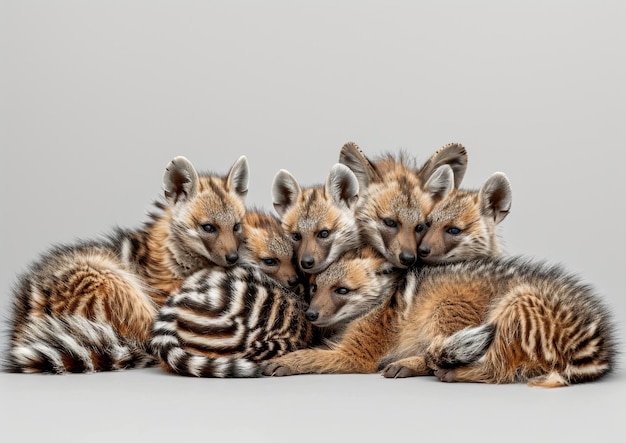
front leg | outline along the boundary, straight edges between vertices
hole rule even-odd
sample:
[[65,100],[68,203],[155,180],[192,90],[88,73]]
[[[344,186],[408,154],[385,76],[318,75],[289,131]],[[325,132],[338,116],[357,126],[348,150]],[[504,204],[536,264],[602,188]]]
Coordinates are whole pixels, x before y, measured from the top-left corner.
[[282,376],[313,373],[372,373],[376,372],[376,363],[369,359],[359,358],[340,349],[317,349],[311,349],[297,350],[276,358],[270,360],[263,365],[262,371],[263,375],[272,376]]
[[404,378],[409,377],[430,375],[434,372],[427,366],[424,356],[417,356],[415,357],[410,357],[398,360],[386,366],[382,371],[382,375],[386,378]]

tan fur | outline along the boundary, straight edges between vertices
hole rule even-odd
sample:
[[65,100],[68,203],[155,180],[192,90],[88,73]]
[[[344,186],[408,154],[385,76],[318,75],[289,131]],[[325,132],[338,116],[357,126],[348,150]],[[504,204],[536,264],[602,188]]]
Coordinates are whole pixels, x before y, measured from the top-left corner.
[[[164,176],[164,193],[167,204],[157,203],[158,212],[151,214],[152,220],[142,228],[134,231],[118,230],[106,239],[56,247],[40,258],[21,278],[15,292],[10,354],[8,366],[11,371],[38,371],[63,372],[66,368],[46,366],[51,360],[57,361],[57,353],[67,353],[63,358],[69,361],[78,349],[66,349],[61,336],[58,343],[36,343],[42,335],[38,325],[54,321],[69,325],[77,323],[66,317],[80,316],[99,324],[111,326],[116,334],[141,346],[146,344],[158,307],[163,305],[168,296],[179,287],[186,277],[201,269],[218,266],[230,266],[238,261],[238,250],[242,240],[241,224],[245,213],[244,198],[247,190],[248,170],[244,156],[237,161],[227,176],[199,175],[187,159],[176,157],[167,167]],[[92,364],[83,361],[75,368],[67,370],[91,370]],[[33,353],[24,347],[34,346],[43,350]],[[209,225],[215,232],[206,232]],[[106,349],[93,351],[108,353]]]
[[[366,305],[363,313],[345,327],[345,332],[326,348],[299,350],[273,360],[264,366],[264,375],[286,375],[306,373],[371,373],[381,369],[384,376],[390,378],[435,374],[443,381],[465,381],[491,383],[506,383],[525,381],[532,385],[549,387],[594,380],[609,372],[613,365],[614,347],[612,327],[608,312],[586,286],[559,269],[518,259],[480,259],[469,262],[411,270],[397,290],[382,291],[378,306]],[[469,364],[450,368],[441,365],[447,361],[444,351],[448,339],[472,327],[494,325],[495,334],[483,357]],[[353,258],[342,258],[325,272],[331,271],[336,264],[352,267],[353,271],[364,265]]]
[[[385,377],[391,378],[435,374],[443,381],[467,381],[491,383],[507,383],[525,381],[532,385],[551,387],[597,379],[611,370],[614,356],[614,340],[610,316],[588,286],[558,268],[518,259],[479,258],[498,250],[490,247],[463,250],[463,262],[411,270],[398,281],[398,289],[382,285],[377,298],[354,297],[344,304],[335,303],[334,288],[346,286],[352,274],[362,287],[375,286],[385,274],[363,270],[367,263],[347,253],[316,278],[318,300],[313,298],[312,303],[320,307],[320,317],[331,323],[338,309],[349,306],[355,319],[346,325],[344,333],[328,347],[297,351],[273,360],[264,367],[264,375],[285,375],[307,373],[370,373],[380,369]],[[478,194],[482,214],[493,218],[494,223],[487,226],[492,230],[507,215],[511,198],[489,179]],[[471,209],[477,206],[472,193],[457,193],[448,197],[448,204],[442,203],[442,208],[470,208],[468,218],[475,217]],[[432,218],[431,228],[450,222],[460,225],[464,218],[442,217]],[[509,183],[496,176],[496,182],[507,187]],[[370,271],[378,269],[372,261]],[[496,192],[482,193],[486,189]]]
[[284,286],[301,293],[296,287],[301,283],[297,268],[294,263],[294,249],[292,243],[284,231],[279,218],[256,209],[246,211],[244,219],[244,237],[243,260],[248,264],[259,267],[268,275],[276,279]]
[[498,256],[501,252],[500,240],[497,230],[497,226],[510,212],[511,192],[510,185],[505,175],[501,173],[495,173],[484,183],[480,190],[457,190],[437,204],[429,213],[426,219],[428,227],[419,245],[418,252],[421,261],[427,264],[449,263],[484,257]]
[[345,165],[337,164],[331,170],[324,185],[318,185],[302,188],[293,176],[286,170],[279,171],[274,178],[272,189],[274,206],[280,217],[283,229],[293,242],[296,256],[296,263],[304,273],[311,275],[322,271],[343,252],[357,248],[360,244],[359,232],[354,217],[354,208],[359,196],[359,188],[357,179]]
[[412,266],[417,261],[417,247],[426,231],[425,218],[435,204],[443,198],[459,183],[464,174],[467,161],[466,151],[461,145],[455,144],[446,145],[439,150],[419,169],[406,154],[395,156],[388,154],[374,160],[369,160],[353,142],[343,145],[338,160],[352,169],[359,181],[362,192],[355,213],[361,234],[365,242],[375,248],[397,267],[404,268]]

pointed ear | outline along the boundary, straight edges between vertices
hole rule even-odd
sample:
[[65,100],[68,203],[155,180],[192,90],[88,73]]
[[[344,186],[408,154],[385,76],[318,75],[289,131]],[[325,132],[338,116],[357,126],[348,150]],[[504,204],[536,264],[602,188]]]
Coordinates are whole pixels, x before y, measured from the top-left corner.
[[172,206],[191,199],[198,193],[198,175],[195,169],[189,160],[182,156],[177,156],[167,166],[163,178],[163,188],[166,201]]
[[301,192],[301,188],[296,180],[287,170],[281,169],[275,176],[273,180],[272,189],[273,206],[281,218],[284,215],[288,208],[295,204]]
[[359,182],[360,189],[365,189],[371,181],[372,182],[381,181],[380,176],[371,162],[354,142],[349,142],[344,144],[340,151],[339,162],[352,170]]
[[496,172],[485,181],[479,192],[479,201],[482,215],[492,218],[498,224],[507,216],[510,211],[512,200],[512,193],[510,183],[506,175],[500,172]]
[[330,170],[325,186],[325,191],[327,195],[331,197],[336,204],[340,206],[344,205],[350,209],[354,209],[354,206],[358,198],[359,188],[359,183],[355,175],[352,170],[343,164],[337,163]]
[[452,169],[454,177],[454,187],[458,189],[461,183],[466,171],[468,159],[466,150],[461,144],[455,143],[451,143],[442,147],[433,154],[420,170],[419,174],[423,182],[427,181],[437,168],[443,165],[449,165]]
[[249,169],[247,159],[245,156],[241,156],[233,165],[230,170],[227,177],[227,188],[236,193],[243,199],[247,195],[249,180]]
[[436,169],[431,175],[423,187],[423,190],[431,195],[436,202],[441,200],[451,193],[454,188],[454,176],[452,168],[449,165],[445,164]]

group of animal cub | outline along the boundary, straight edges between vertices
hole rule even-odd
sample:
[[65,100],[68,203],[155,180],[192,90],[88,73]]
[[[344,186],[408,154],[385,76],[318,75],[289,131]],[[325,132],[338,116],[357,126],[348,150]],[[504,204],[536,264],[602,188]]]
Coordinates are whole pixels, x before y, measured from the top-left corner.
[[104,239],[51,248],[20,277],[15,287],[10,343],[4,366],[9,372],[91,372],[157,365],[175,374],[203,377],[251,377],[319,373],[380,373],[387,378],[433,375],[445,382],[524,383],[553,387],[599,379],[614,368],[615,332],[609,311],[589,286],[560,267],[521,257],[500,257],[497,227],[511,209],[511,185],[503,173],[492,174],[477,191],[459,188],[467,167],[467,152],[459,143],[441,147],[421,166],[404,153],[369,158],[353,143],[344,144],[323,185],[304,187],[285,169],[276,173],[271,190],[277,216],[245,205],[249,174],[246,157],[238,158],[226,176],[199,173],[187,159],[178,156],[167,165],[163,180],[164,200],[158,201],[149,221],[137,230],[118,229]]

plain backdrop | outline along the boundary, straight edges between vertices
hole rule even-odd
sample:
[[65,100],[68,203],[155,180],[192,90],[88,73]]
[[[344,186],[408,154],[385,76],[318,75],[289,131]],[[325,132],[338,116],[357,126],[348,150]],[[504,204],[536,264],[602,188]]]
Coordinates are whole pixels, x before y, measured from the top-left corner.
[[[493,171],[506,172],[513,186],[513,209],[500,228],[507,254],[524,254],[562,264],[592,284],[614,313],[623,350],[626,310],[624,291],[624,171],[626,128],[626,6],[620,1],[310,1],[0,1],[0,224],[0,307],[6,319],[10,316],[11,288],[17,275],[48,246],[106,234],[113,226],[136,227],[144,222],[152,201],[160,195],[163,169],[174,156],[186,155],[198,169],[225,173],[241,154],[248,157],[251,174],[248,204],[272,210],[270,189],[274,174],[284,167],[304,185],[322,183],[346,141],[356,141],[369,156],[405,150],[422,163],[441,145],[458,141],[468,149],[469,164],[463,187],[478,188]],[[520,385],[498,386],[438,383],[433,377],[389,381],[378,375],[315,375],[247,380],[198,380],[166,375],[158,368],[105,374],[58,376],[0,374],[0,441],[179,441],[521,441],[623,441],[626,376],[621,358],[618,370],[603,381],[553,391]]]

